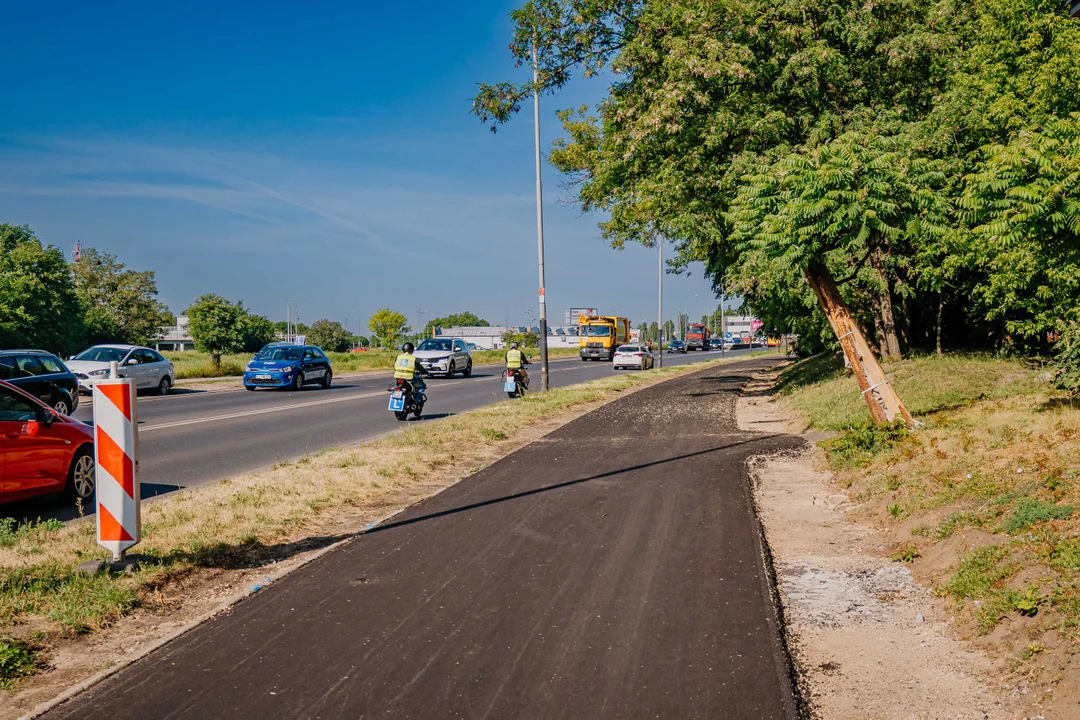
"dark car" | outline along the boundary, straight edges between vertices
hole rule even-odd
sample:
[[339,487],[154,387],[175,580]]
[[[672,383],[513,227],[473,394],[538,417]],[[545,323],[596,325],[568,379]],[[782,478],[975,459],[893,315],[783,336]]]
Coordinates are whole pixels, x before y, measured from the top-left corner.
[[0,350],[0,380],[4,380],[34,396],[63,415],[68,415],[74,412],[79,402],[79,380],[57,356],[41,350]]
[[260,350],[245,368],[243,384],[249,390],[254,390],[259,387],[288,387],[300,391],[308,384],[318,384],[326,390],[330,387],[332,380],[332,368],[329,360],[321,349],[315,346],[286,343],[271,343]]
[[79,421],[60,415],[28,393],[0,380],[0,455],[4,460],[0,465],[0,504],[43,494],[61,493],[66,501],[88,501],[94,493],[95,472],[92,429]]
[[669,344],[667,350],[668,353],[673,353],[677,352],[682,353],[686,353],[687,349],[686,344],[681,340],[672,340]]

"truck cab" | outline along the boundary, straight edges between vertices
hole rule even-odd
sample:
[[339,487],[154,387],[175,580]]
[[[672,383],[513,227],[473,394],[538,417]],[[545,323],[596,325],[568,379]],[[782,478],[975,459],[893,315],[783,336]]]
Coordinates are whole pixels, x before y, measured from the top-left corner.
[[615,316],[583,316],[579,319],[580,337],[580,356],[583,361],[592,359],[601,360],[612,360],[617,347],[628,342],[630,335],[630,324],[629,319]]
[[687,325],[686,338],[686,345],[688,350],[708,350],[710,346],[710,335],[708,326],[702,323],[690,323]]

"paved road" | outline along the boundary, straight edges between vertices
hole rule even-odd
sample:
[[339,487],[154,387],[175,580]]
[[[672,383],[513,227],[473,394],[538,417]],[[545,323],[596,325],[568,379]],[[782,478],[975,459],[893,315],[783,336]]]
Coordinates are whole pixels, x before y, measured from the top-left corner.
[[577,420],[306,566],[44,716],[50,719],[218,718],[261,720],[268,718],[477,718],[528,720],[623,718],[795,718],[797,712],[787,656],[783,649],[744,466],[747,455],[795,445],[795,438],[740,432],[733,425],[734,397],[753,369],[774,361],[757,359],[704,371],[637,392]]
[[[270,466],[327,448],[347,445],[396,430],[400,424],[386,408],[388,375],[336,379],[330,391],[312,388],[300,392],[239,390],[200,392],[179,390],[169,397],[140,396],[138,406],[140,426],[140,471],[144,498]],[[506,399],[497,367],[478,367],[472,378],[436,379],[428,381],[430,398],[422,420],[443,417]],[[583,362],[576,358],[551,362],[551,385],[569,385],[613,373],[609,363]],[[48,497],[1,507],[0,515],[21,518],[52,517],[69,520],[77,511]],[[719,352],[665,355],[665,363],[676,364],[718,357]],[[92,404],[87,402],[76,411],[76,418],[92,422]],[[538,369],[533,367],[533,377],[538,384]]]

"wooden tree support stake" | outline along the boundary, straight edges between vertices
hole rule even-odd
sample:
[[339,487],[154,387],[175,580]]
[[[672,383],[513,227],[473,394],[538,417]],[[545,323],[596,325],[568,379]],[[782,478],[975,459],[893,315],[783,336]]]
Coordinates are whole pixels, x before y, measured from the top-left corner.
[[850,313],[829,270],[824,264],[815,262],[806,267],[805,274],[850,364],[863,397],[876,424],[890,423],[900,418],[909,425],[914,424],[913,418],[900,400]]

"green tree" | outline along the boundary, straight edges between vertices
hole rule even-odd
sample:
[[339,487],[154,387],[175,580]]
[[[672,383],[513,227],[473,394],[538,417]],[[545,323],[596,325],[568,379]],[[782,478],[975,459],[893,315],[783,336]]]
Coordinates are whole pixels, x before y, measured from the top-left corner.
[[369,328],[383,346],[389,348],[396,347],[400,338],[409,332],[408,320],[405,315],[387,308],[381,308],[370,318]]
[[189,318],[189,328],[198,351],[209,354],[216,371],[220,372],[221,355],[241,351],[244,345],[243,320],[246,314],[241,303],[234,304],[214,293],[203,294],[185,313]]
[[656,344],[659,340],[659,330],[657,322],[649,323],[648,340]]
[[672,320],[668,320],[664,322],[664,340],[667,341],[674,339],[675,335],[675,324]]
[[171,314],[166,306],[157,299],[158,293],[154,271],[137,271],[129,269],[112,254],[100,252],[94,248],[86,248],[78,260],[70,264],[77,295],[84,308],[88,344],[115,342],[145,345],[151,343],[159,334],[161,327],[170,321]]
[[253,314],[247,311],[240,305],[241,312],[240,319],[240,326],[242,337],[241,351],[255,353],[267,344],[273,341],[275,336],[275,326],[264,316]]
[[314,322],[307,334],[307,342],[318,346],[327,351],[340,352],[345,352],[352,348],[355,337],[338,322],[325,319]]
[[539,334],[533,331],[508,331],[502,334],[501,339],[507,346],[512,342],[517,342],[521,348],[533,348],[539,346]]
[[1056,344],[1056,354],[1052,367],[1055,387],[1068,393],[1071,403],[1080,395],[1080,322],[1073,321],[1066,324]]
[[426,336],[431,336],[433,328],[439,328],[448,329],[452,327],[486,327],[490,326],[489,322],[483,319],[471,312],[466,311],[461,313],[454,313],[447,316],[433,319],[427,325],[425,329]]
[[[292,331],[298,334],[306,334],[310,329],[308,325],[294,321],[291,323]],[[273,327],[276,332],[285,333],[289,331],[290,323],[284,320],[273,322]]]
[[82,311],[68,267],[62,252],[57,248],[44,246],[29,227],[0,224],[0,347],[29,347],[46,349],[64,355],[77,350],[86,335]]

